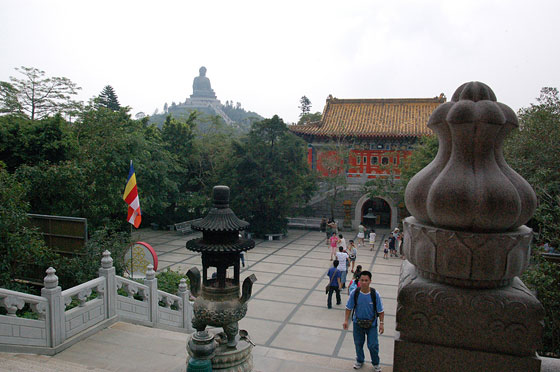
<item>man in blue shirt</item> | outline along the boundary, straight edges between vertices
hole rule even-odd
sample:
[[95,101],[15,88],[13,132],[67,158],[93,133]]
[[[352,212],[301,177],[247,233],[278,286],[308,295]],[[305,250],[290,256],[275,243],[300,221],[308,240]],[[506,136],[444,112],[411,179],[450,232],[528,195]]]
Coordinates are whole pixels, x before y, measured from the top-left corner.
[[335,260],[332,267],[328,270],[327,275],[329,278],[329,286],[327,302],[327,306],[330,310],[332,306],[332,295],[333,291],[336,292],[336,304],[339,305],[341,304],[341,298],[340,294],[341,284],[341,274],[342,274],[340,270],[338,270],[339,261]]
[[[362,271],[359,278],[360,287],[350,293],[346,307],[345,314],[345,320],[343,324],[343,329],[347,330],[350,315],[354,309],[353,320],[353,335],[356,352],[356,362],[352,368],[357,369],[362,368],[365,358],[363,348],[367,335],[367,346],[376,372],[381,371],[379,355],[379,348],[376,311],[379,318],[379,334],[384,334],[384,311],[382,302],[378,292],[375,290],[375,304],[373,303],[370,288],[372,274],[368,271]],[[368,320],[372,320],[371,325],[365,329],[364,325]],[[357,303],[355,303],[356,291],[360,291],[357,295]]]

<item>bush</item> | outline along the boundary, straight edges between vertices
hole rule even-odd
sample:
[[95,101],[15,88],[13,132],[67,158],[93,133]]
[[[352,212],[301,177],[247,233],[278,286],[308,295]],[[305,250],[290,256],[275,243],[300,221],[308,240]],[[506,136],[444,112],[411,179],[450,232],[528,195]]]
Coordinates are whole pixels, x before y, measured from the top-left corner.
[[177,295],[179,283],[182,278],[185,278],[187,282],[187,286],[189,284],[189,280],[185,275],[167,268],[163,271],[157,274],[158,284],[158,289],[166,292],[172,294]]
[[523,275],[522,279],[527,286],[536,293],[537,298],[542,304],[545,310],[543,342],[543,349],[538,351],[540,355],[559,358],[560,356],[560,265],[546,261],[541,255],[541,251],[533,246],[533,263]]
[[59,281],[61,287],[65,289],[81,284],[98,276],[98,271],[101,266],[102,253],[106,250],[110,252],[117,275],[122,275],[124,271],[124,255],[130,244],[130,237],[128,233],[116,231],[110,227],[103,227],[94,232],[88,241],[85,248],[85,255],[70,257],[59,257],[51,266],[55,267]]

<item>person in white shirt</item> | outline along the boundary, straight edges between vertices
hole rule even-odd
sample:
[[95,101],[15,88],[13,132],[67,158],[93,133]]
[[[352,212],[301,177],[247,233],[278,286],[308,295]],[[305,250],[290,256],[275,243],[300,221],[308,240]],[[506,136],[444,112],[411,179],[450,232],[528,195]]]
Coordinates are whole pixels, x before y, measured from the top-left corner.
[[370,252],[371,251],[373,251],[374,243],[375,245],[376,234],[374,230],[372,230],[369,235]]
[[338,237],[339,238],[338,245],[343,247],[345,252],[347,249],[347,244],[345,239],[342,234],[339,234]]
[[341,278],[342,288],[345,288],[346,277],[347,275],[348,259],[349,257],[342,246],[339,246],[339,252],[336,253],[336,257],[339,262],[338,270],[341,271]]

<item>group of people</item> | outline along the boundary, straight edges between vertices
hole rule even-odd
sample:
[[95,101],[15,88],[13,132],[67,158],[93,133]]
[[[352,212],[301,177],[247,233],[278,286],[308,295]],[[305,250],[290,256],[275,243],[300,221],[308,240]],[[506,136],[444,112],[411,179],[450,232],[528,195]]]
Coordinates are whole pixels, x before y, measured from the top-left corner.
[[398,228],[395,228],[391,234],[390,234],[389,238],[384,241],[384,259],[389,259],[389,253],[391,257],[399,257],[403,260],[405,258],[403,252],[403,242],[404,244],[403,236],[400,232]]
[[[327,308],[332,309],[332,296],[334,292],[337,306],[342,304],[341,292],[346,286],[346,277],[350,266],[353,276],[348,287],[349,296],[346,305],[343,329],[348,330],[350,319],[353,324],[352,330],[356,353],[356,361],[353,368],[358,369],[363,366],[365,359],[363,348],[367,338],[367,345],[374,367],[374,371],[381,371],[379,355],[379,347],[378,334],[384,334],[384,313],[383,304],[379,294],[375,289],[370,287],[372,276],[371,272],[362,270],[361,264],[354,269],[357,256],[357,248],[353,240],[346,241],[343,235],[334,229],[337,223],[334,223],[329,232],[327,229],[327,244],[330,248],[332,265],[327,272],[329,280],[326,290],[327,298]],[[357,238],[359,246],[364,246],[365,231],[364,227],[360,225]],[[375,231],[370,231],[369,236],[370,249],[373,250],[376,236]]]

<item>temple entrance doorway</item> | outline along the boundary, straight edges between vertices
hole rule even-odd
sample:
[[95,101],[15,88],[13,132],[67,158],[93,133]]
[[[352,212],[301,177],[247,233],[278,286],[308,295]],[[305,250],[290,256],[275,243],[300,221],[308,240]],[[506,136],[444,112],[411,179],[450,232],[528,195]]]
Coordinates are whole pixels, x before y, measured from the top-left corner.
[[[363,225],[369,228],[391,228],[391,208],[389,204],[384,200],[380,198],[371,198],[366,201],[362,206],[361,211],[361,221],[363,221]],[[364,216],[367,215],[370,208],[372,209],[372,212],[375,217],[374,219],[366,218],[364,220]]]

